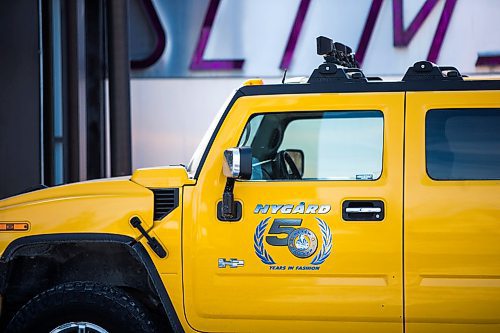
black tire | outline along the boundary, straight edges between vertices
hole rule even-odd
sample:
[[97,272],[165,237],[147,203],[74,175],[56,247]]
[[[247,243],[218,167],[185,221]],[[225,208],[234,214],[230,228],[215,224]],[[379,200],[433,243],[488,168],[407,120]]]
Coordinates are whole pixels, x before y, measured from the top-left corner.
[[59,285],[37,295],[21,308],[13,318],[7,327],[6,333],[50,332],[63,324],[75,322],[84,322],[97,325],[110,333],[119,332],[144,332],[149,333],[158,332],[145,307],[137,302],[124,292],[118,289],[108,286],[93,282],[72,282]]

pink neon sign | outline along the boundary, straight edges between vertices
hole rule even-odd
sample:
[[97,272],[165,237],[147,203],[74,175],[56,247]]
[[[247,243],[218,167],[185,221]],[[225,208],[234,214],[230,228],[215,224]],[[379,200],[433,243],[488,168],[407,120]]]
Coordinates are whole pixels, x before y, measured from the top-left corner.
[[[199,37],[192,59],[190,67],[191,70],[238,70],[242,69],[244,63],[244,59],[221,60],[206,60],[202,58],[207,45],[220,2],[220,0],[211,0],[208,7]],[[407,47],[415,35],[419,30],[439,0],[426,0],[415,17],[406,30],[403,26],[403,0],[392,0],[393,20],[393,38],[395,47]],[[311,2],[311,0],[301,0],[282,58],[280,66],[281,69],[289,68],[291,63],[297,42],[300,36],[301,30]],[[457,0],[446,0],[426,59],[432,62],[436,62],[438,58]],[[370,40],[384,0],[372,0],[370,10],[365,22],[356,53],[357,60],[361,64],[365,57]]]

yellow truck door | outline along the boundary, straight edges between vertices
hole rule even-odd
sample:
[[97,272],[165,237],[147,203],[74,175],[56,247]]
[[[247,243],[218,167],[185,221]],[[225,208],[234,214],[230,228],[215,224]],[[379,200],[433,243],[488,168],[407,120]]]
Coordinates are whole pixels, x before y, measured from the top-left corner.
[[405,296],[406,332],[500,332],[500,326],[500,148],[500,93],[496,91],[457,91],[453,92],[408,92],[406,102],[405,158],[404,229]]
[[[192,329],[207,332],[347,332],[403,332],[402,251],[402,225],[404,92],[379,93],[323,93],[242,97],[236,100],[214,139],[199,173],[196,186],[184,187],[183,234],[183,280],[185,315]],[[234,197],[243,207],[240,221],[221,221],[217,215],[217,207],[222,197],[226,180],[222,172],[223,150],[239,146],[252,146],[254,159],[253,180],[235,182]],[[297,178],[290,166],[277,164],[283,150],[297,158],[296,167],[302,174]]]

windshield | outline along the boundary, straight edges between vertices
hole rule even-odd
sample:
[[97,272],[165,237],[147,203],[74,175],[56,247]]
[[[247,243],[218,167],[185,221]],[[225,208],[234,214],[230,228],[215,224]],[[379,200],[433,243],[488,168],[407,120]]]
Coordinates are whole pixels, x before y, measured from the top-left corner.
[[223,105],[219,110],[214,118],[211,123],[208,129],[205,133],[200,143],[196,149],[188,165],[187,170],[188,174],[190,178],[194,178],[194,176],[199,167],[203,157],[206,150],[209,149],[208,145],[213,135],[216,135],[215,131],[225,111],[233,97],[236,91],[233,92]]

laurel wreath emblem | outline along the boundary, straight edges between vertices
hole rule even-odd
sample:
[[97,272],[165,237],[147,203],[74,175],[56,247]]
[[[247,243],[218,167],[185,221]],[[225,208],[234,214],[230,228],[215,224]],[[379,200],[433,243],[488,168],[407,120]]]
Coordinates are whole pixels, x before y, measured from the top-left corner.
[[276,263],[273,259],[265,249],[263,244],[264,234],[266,228],[270,217],[268,217],[260,222],[257,226],[254,235],[254,247],[256,255],[260,258],[263,263],[269,265],[273,265]]
[[[264,247],[264,234],[268,224],[270,217],[268,217],[260,222],[257,226],[254,235],[254,249],[256,254],[263,263],[267,265],[273,265],[277,263],[274,260]],[[323,244],[318,254],[312,259],[311,264],[314,265],[319,265],[324,263],[326,259],[330,256],[332,248],[332,234],[330,229],[327,223],[323,219],[315,218],[318,222],[321,231]]]
[[330,228],[326,222],[318,218],[316,218],[319,224],[320,229],[322,234],[322,238],[323,244],[321,249],[319,253],[315,256],[311,262],[312,265],[319,265],[323,263],[328,258],[331,253],[332,247],[332,236]]

